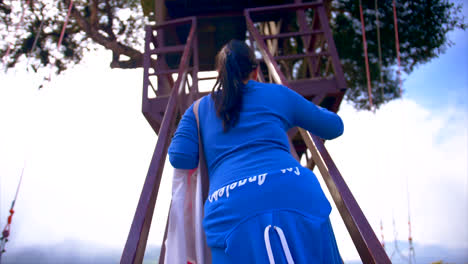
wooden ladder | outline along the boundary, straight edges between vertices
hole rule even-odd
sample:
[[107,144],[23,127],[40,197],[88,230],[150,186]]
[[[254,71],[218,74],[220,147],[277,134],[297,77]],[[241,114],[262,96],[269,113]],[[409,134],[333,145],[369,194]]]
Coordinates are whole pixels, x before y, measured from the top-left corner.
[[[159,189],[165,161],[171,137],[174,130],[177,116],[185,110],[194,99],[203,95],[198,92],[198,82],[197,78],[198,68],[198,48],[195,16],[181,19],[172,20],[153,27],[151,26],[146,27],[144,65],[143,104],[143,114],[158,135],[158,139],[156,145],[129,233],[121,258],[121,263],[142,263]],[[171,45],[165,45],[164,34],[177,27],[188,28],[189,28],[185,44]],[[177,69],[170,69],[166,59],[169,53],[179,53],[180,62]],[[158,89],[154,89],[150,76],[157,76]],[[148,96],[150,87],[156,95],[155,99]],[[164,244],[163,244],[159,264],[164,258]],[[177,80],[173,82],[172,73],[177,73]],[[188,74],[191,74],[191,84],[188,80]]]
[[[247,21],[247,26],[252,43],[261,54],[268,71],[271,81],[289,87],[317,104],[321,104],[330,110],[336,112],[343,97],[346,87],[344,76],[332,35],[323,1],[304,3],[298,3],[283,5],[246,9],[244,13]],[[317,165],[355,245],[363,263],[391,263],[386,253],[367,220],[324,145],[324,141],[301,128],[295,128],[288,132],[290,138],[291,150],[296,157],[306,155],[307,165],[310,169]],[[295,13],[299,30],[295,32],[280,32],[281,26],[275,30],[271,29],[272,18],[285,17],[287,12]],[[275,54],[280,51],[274,48],[276,39],[276,48],[279,40],[285,38],[294,38],[295,43],[302,43],[303,49],[295,55]],[[305,77],[300,79],[292,73],[288,79],[281,69],[288,68],[278,63],[285,60],[293,60],[297,62],[306,64],[307,70]],[[305,12],[312,12],[313,16],[310,27],[307,22]],[[260,30],[265,29],[265,24],[270,25],[270,29],[265,31],[269,34],[261,34]],[[307,158],[307,153],[304,149],[304,145],[311,153],[311,159]]]
[[[199,70],[198,61],[197,19],[192,17],[168,21],[159,25],[146,27],[144,65],[143,100],[142,112],[158,136],[156,145],[126,243],[121,258],[121,263],[142,263],[159,189],[164,165],[171,137],[175,129],[176,120],[193,101],[206,94],[199,92],[197,74]],[[337,113],[346,89],[346,85],[323,2],[299,3],[268,7],[246,9],[244,13],[252,46],[262,54],[261,64],[267,74],[261,74],[262,81],[269,81],[285,85],[296,91],[308,99]],[[363,263],[391,263],[388,257],[325,147],[321,139],[300,128],[294,128],[288,131],[292,154],[298,159],[304,155],[309,168],[318,167],[357,249]],[[280,17],[286,12],[292,12],[297,22],[298,32],[280,32],[281,26],[275,31],[270,29],[267,34],[259,34],[266,25],[271,24],[271,18]],[[278,47],[280,39],[294,38],[296,43],[301,42],[304,48],[301,53],[291,54],[280,54]],[[306,64],[307,71],[303,78],[298,78],[290,74],[286,79],[287,64],[280,62],[289,60]],[[182,31],[187,31],[184,43],[166,43],[164,35],[174,31],[178,27],[182,27]],[[180,54],[175,56],[178,61],[178,68],[172,68],[168,58],[172,54]],[[164,263],[165,247],[163,241],[159,262]],[[305,12],[314,12],[311,24],[307,22]],[[157,90],[151,80],[151,76],[157,76]],[[177,73],[177,80],[172,79],[172,73]],[[155,94],[154,98],[148,96],[151,92]]]

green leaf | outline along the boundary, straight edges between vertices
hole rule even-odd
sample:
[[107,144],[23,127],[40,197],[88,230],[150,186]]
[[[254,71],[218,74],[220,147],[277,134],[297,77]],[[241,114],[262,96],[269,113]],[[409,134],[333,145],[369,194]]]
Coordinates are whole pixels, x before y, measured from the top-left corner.
[[155,0],[140,0],[144,15],[148,17],[153,11],[154,13],[155,7]]

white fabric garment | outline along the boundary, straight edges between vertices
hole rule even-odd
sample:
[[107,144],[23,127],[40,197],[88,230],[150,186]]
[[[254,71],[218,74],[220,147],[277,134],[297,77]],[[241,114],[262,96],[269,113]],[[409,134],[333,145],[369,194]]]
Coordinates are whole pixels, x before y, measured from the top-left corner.
[[206,240],[202,225],[203,211],[202,190],[201,177],[198,177],[199,171],[176,169],[174,170],[171,207],[169,213],[169,217],[167,237],[165,242],[166,250],[164,263],[169,264],[177,263],[206,264],[210,264],[211,260],[210,251],[206,243]]

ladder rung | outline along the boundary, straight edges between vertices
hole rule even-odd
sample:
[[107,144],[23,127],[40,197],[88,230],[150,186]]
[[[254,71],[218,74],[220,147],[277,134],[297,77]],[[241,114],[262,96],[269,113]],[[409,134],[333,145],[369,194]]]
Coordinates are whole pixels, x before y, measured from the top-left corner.
[[314,8],[318,6],[323,5],[322,1],[314,1],[316,2],[306,3],[299,3],[279,5],[275,5],[262,7],[250,8],[245,11],[249,15],[252,13],[267,13],[281,11],[283,12],[288,11],[294,11],[300,9],[305,10],[303,9]]
[[[171,69],[167,70],[156,71],[152,74],[149,75],[165,75],[177,73],[179,72],[179,69]],[[187,71],[191,71],[192,70],[191,66],[190,68],[187,68]]]
[[299,36],[308,35],[319,34],[323,33],[323,30],[314,30],[310,31],[294,32],[283,33],[272,35],[263,35],[262,38],[264,39],[268,39],[285,38]]
[[277,60],[285,60],[300,59],[308,57],[315,57],[326,56],[330,56],[330,53],[328,52],[320,52],[322,53],[317,53],[301,54],[287,55],[279,56],[275,56],[274,59]]
[[179,45],[175,46],[170,46],[153,49],[151,52],[151,54],[161,54],[172,53],[183,52],[185,48],[185,45]]
[[198,79],[199,81],[208,80],[217,79],[217,76],[212,76],[214,77],[199,77]]
[[321,77],[321,78],[302,79],[298,80],[294,80],[289,82],[290,88],[291,88],[300,94],[306,97],[309,96],[315,96],[321,94],[329,94],[338,92],[338,88],[337,83],[335,78],[326,78]]
[[189,23],[190,22],[193,24],[196,18],[197,17],[192,16],[191,17],[181,18],[177,19],[169,20],[165,22],[160,23],[157,25],[152,26],[151,29],[156,30],[165,27],[172,26],[176,26]]

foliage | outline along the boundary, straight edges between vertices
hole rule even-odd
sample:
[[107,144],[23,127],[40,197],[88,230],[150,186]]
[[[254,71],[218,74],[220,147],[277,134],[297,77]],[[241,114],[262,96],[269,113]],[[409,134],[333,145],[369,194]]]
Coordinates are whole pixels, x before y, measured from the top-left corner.
[[[154,0],[75,0],[60,49],[57,46],[70,2],[70,0],[61,0],[57,1],[43,0],[29,1],[30,5],[26,6],[26,1],[0,0],[0,56],[8,68],[17,67],[19,61],[27,61],[28,69],[36,70],[51,66],[59,73],[80,62],[85,52],[100,45],[112,51],[111,68],[136,68],[142,66],[142,58],[144,35],[143,27],[152,15],[154,8]],[[447,0],[415,0],[413,1],[397,1],[398,24],[402,67],[405,72],[410,73],[416,66],[423,64],[440,55],[452,44],[447,37],[447,33],[457,28],[466,29],[460,8]],[[365,109],[369,107],[368,100],[358,0],[333,0],[329,6],[331,24],[336,44],[344,70],[349,89],[345,97],[354,103],[357,108]],[[392,0],[378,0],[378,11],[380,22],[382,60],[382,84],[380,78],[375,17],[375,0],[362,0],[363,5],[371,75],[374,99],[374,104],[378,106],[400,96],[396,71],[396,58],[393,19]],[[24,11],[24,24],[18,24]]]
[[[410,1],[397,1],[396,7],[398,20],[398,30],[401,58],[401,68],[407,73],[412,72],[416,66],[423,64],[438,56],[453,44],[447,37],[448,32],[457,28],[465,29],[466,25],[461,16],[461,6],[457,6],[445,0],[414,0]],[[374,104],[378,106],[387,101],[400,97],[398,77],[396,73],[397,57],[395,43],[394,22],[392,0],[378,0],[378,6],[382,59],[382,84],[380,80],[375,1],[373,0],[362,1],[365,24],[371,78],[372,82],[372,90]],[[332,9],[333,18],[331,24],[335,41],[344,70],[349,89],[346,98],[352,101],[357,108],[365,109],[369,107],[366,76],[359,7],[359,1],[353,0],[339,0],[333,2]]]
[[[80,62],[85,51],[95,48],[97,44],[113,51],[113,56],[110,66],[114,68],[133,68],[140,67],[142,60],[144,16],[141,11],[140,1],[134,0],[130,1],[110,0],[101,1],[75,0],[59,51],[58,44],[62,28],[65,22],[70,0],[52,1],[42,1],[30,1],[30,5],[20,4],[26,1],[14,1],[9,5],[2,3],[0,11],[0,17],[3,22],[0,26],[0,38],[5,41],[0,41],[0,55],[8,68],[15,67],[19,61],[23,60],[27,57],[28,67],[35,71],[52,63],[57,74]],[[5,56],[9,45],[12,47],[9,56]],[[24,21],[20,26],[20,23],[24,11]],[[4,7],[12,12],[2,12]],[[130,59],[121,58],[125,56]]]

